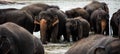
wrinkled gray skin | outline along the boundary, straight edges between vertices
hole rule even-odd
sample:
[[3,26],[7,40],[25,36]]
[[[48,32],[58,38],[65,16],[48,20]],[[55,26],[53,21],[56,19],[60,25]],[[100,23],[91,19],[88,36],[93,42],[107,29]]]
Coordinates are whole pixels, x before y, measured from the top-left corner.
[[46,44],[46,43],[51,41],[52,42],[57,43],[55,42],[59,42],[61,34],[62,35],[63,34],[66,41],[66,39],[65,35],[66,37],[65,32],[65,21],[66,15],[63,13],[64,12],[55,8],[51,8],[45,11],[43,11],[39,13],[39,18],[38,16],[37,22],[39,23],[40,27],[40,31],[42,43]]
[[87,20],[84,19],[80,17],[75,17],[77,18],[67,18],[66,21],[66,25],[65,23],[66,29],[66,30],[68,41],[70,41],[69,38],[70,40],[70,36],[72,36],[72,40],[75,41],[79,40],[80,39],[88,36],[89,34],[90,26]]
[[[101,8],[106,12],[107,12],[109,18],[109,9],[108,6],[105,2],[92,1],[92,2],[84,7],[84,9],[88,12],[90,17],[87,19],[90,20],[91,14],[96,10],[100,8]],[[91,31],[93,31],[93,27],[91,26]],[[92,24],[90,21],[90,25]],[[108,23],[109,21],[109,20],[108,18]],[[110,28],[106,29],[109,30],[109,29]],[[107,35],[109,34],[108,32]],[[108,24],[107,26],[109,26]]]
[[108,35],[109,31],[109,17],[107,13],[108,12],[106,12],[102,9],[100,8],[96,10],[92,13],[90,20],[91,18],[90,22],[91,20],[91,27],[93,27],[93,32],[94,30],[95,34],[104,34]]
[[40,40],[40,39],[37,38],[30,33],[25,29],[21,27],[14,23],[9,22],[1,25],[0,26],[0,54],[44,54],[44,49]]
[[15,23],[20,26],[24,27],[26,29],[31,33],[33,34],[34,23],[32,22],[34,22],[32,16],[25,11],[20,10],[18,9],[12,8],[9,8],[5,9],[0,9],[0,24],[6,23],[7,22],[11,22]]
[[81,40],[72,45],[72,47],[64,54],[120,54],[120,39],[108,36],[98,35],[93,35],[91,36],[90,36],[87,38]]

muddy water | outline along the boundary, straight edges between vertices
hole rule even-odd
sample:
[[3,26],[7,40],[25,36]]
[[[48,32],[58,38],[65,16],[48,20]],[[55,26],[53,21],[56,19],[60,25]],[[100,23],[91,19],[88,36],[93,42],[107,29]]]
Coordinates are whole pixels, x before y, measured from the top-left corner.
[[[7,8],[15,8],[19,9],[25,6],[30,4],[31,3],[45,3],[51,5],[58,5],[59,6],[61,10],[66,11],[64,10],[68,10],[72,8],[81,7],[82,8],[86,5],[92,1],[85,1],[71,0],[65,0],[67,1],[59,0],[43,0],[45,1],[39,0],[41,1],[17,1],[20,2],[27,2],[27,4],[25,5],[18,4],[10,5],[0,5],[1,10],[2,9]],[[45,49],[45,54],[64,54],[70,47],[73,43],[49,43],[46,45],[44,45]],[[111,17],[113,13],[117,11],[119,8],[120,10],[119,6],[120,8],[120,2],[116,0],[117,1],[112,0],[114,1],[107,1],[109,0],[106,1],[102,0],[107,3],[110,11],[110,17]],[[34,32],[34,35],[38,37],[39,39],[40,37],[40,32]],[[111,30],[110,33],[112,33]]]

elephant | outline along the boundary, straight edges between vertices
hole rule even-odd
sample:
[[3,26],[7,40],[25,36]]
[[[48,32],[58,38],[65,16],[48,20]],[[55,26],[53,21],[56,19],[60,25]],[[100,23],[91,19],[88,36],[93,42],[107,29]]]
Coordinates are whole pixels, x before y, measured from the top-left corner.
[[[50,8],[55,8],[59,9],[59,7],[55,5],[50,5],[42,3],[34,3],[36,4],[31,4],[26,6],[20,9],[23,11],[26,11],[28,13],[32,16],[33,20],[35,20],[41,11],[44,11]],[[40,30],[39,26],[40,27],[38,24],[35,24],[34,28],[35,26],[34,32],[35,30],[35,32]]]
[[[51,41],[51,42],[55,42],[53,43],[59,42],[61,34],[62,36],[63,34],[65,41],[66,39],[65,26],[66,18],[68,17],[63,13],[64,12],[60,10],[55,8],[50,8],[45,11],[41,11],[39,14],[39,16],[36,20],[36,22],[39,22],[37,24],[41,25],[40,26],[40,31],[41,39],[43,44],[46,44]],[[51,37],[51,40],[50,39]]]
[[110,24],[112,28],[113,32],[113,36],[116,37],[120,37],[120,8],[119,10],[114,13],[113,13]]
[[34,27],[34,21],[31,15],[29,15],[26,11],[22,11],[18,9],[13,8],[9,8],[7,9],[0,9],[0,24],[2,24],[8,22],[12,22],[17,24],[23,27],[29,31],[31,33],[33,33]]
[[100,8],[96,10],[91,14],[91,19],[90,17],[91,23],[91,27],[93,27],[93,32],[94,30],[95,34],[102,34],[109,35],[109,17],[107,13],[108,12],[106,12],[102,9]]
[[69,18],[74,18],[80,16],[88,21],[89,21],[89,14],[85,9],[81,8],[77,7],[79,8],[74,8],[70,10],[66,10],[65,13],[68,17]]
[[72,35],[72,41],[76,41],[81,39],[85,37],[88,37],[89,35],[90,26],[89,22],[81,17],[77,17],[73,18],[67,18],[66,21],[66,25],[65,23],[67,36],[68,37],[68,41],[70,41],[70,35]]
[[44,49],[40,40],[41,39],[39,39],[32,35],[32,34],[22,27],[16,24],[11,22],[6,22],[8,23],[3,23],[5,24],[0,25],[0,54],[44,54]]
[[[109,15],[109,10],[108,5],[104,2],[92,1],[92,2],[84,7],[84,8],[89,14],[89,18],[88,18],[90,21],[91,14],[96,10],[100,8],[101,8],[108,13],[108,17]],[[93,31],[93,27],[91,27],[91,31]],[[91,26],[91,21],[90,24]]]
[[116,38],[109,36],[100,35],[96,34],[97,35],[92,35],[87,38],[81,40],[73,44],[71,47],[65,54],[120,54],[120,39],[118,38]]
[[92,13],[96,10],[100,8],[101,8],[109,14],[109,10],[108,5],[104,2],[92,1],[92,2],[84,7],[84,9],[89,13],[90,17]]

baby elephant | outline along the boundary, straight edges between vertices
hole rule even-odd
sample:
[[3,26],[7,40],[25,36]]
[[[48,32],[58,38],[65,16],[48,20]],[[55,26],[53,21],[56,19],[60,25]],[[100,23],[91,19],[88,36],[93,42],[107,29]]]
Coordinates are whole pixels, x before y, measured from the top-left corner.
[[66,21],[66,25],[65,23],[67,36],[68,41],[70,41],[70,35],[72,35],[72,40],[75,41],[76,41],[84,37],[87,37],[89,34],[90,26],[87,20],[86,20],[81,17],[78,17],[74,18],[68,18]]
[[65,54],[120,54],[120,39],[119,38],[115,38],[110,36],[96,35],[92,36],[88,36],[90,37],[83,39],[79,41],[74,44],[73,45]]

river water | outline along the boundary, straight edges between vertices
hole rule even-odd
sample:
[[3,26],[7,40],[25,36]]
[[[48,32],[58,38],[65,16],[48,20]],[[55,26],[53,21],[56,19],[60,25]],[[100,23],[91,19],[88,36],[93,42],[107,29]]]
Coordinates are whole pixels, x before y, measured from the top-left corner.
[[[21,9],[23,7],[32,3],[45,3],[51,5],[57,5],[61,8],[60,9],[64,11],[67,10],[78,7],[84,8],[83,7],[92,1],[88,0],[90,1],[86,0],[85,1],[81,0],[80,1],[78,0],[64,0],[66,1],[62,0],[46,0],[32,1],[19,1],[19,0],[16,2],[24,2],[28,3],[23,5],[19,4],[15,4],[5,5],[0,5],[0,9],[10,8],[14,8]],[[57,44],[53,43],[48,43],[50,44],[44,45],[45,49],[45,54],[64,54],[70,47],[73,43],[55,43]],[[109,11],[110,16],[110,20],[111,19],[112,14],[118,10],[119,8],[120,10],[120,1],[118,0],[103,0],[99,2],[106,2],[108,5],[109,9],[110,13]],[[39,38],[40,37],[40,33],[38,32],[34,32],[34,35]],[[110,28],[110,30],[110,36],[112,33]]]

